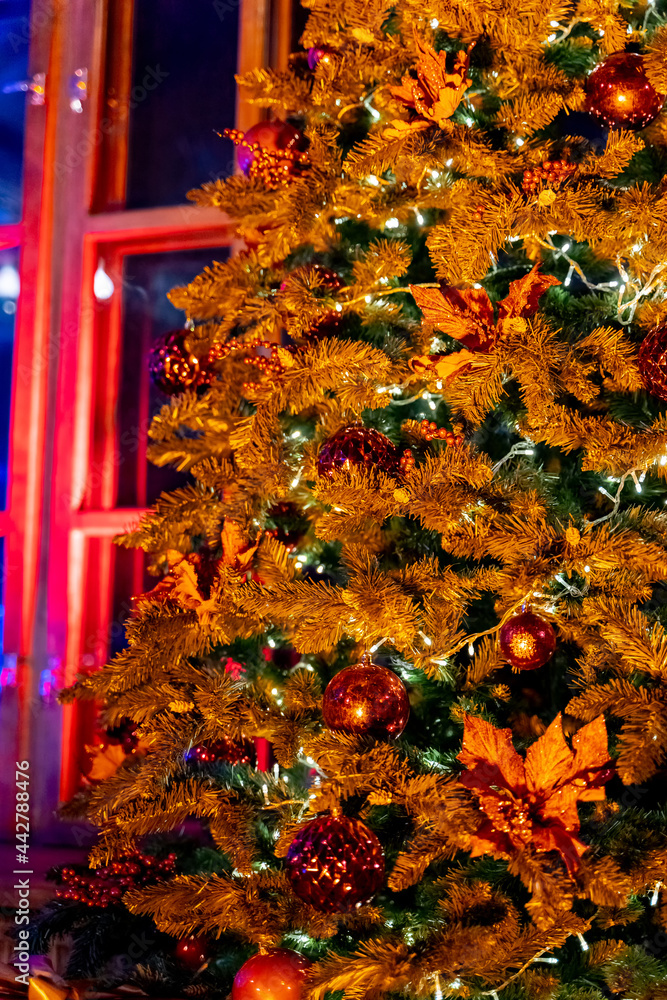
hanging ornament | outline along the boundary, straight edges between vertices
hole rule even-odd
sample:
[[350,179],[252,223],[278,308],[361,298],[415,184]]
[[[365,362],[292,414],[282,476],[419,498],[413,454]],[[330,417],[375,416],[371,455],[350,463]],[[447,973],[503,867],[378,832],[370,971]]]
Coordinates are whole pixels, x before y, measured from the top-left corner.
[[219,739],[204,742],[189,749],[184,756],[186,763],[195,763],[208,764],[222,761],[231,764],[248,764],[254,761],[254,746],[252,741],[245,739],[235,741],[225,735]]
[[308,162],[308,156],[304,151],[306,140],[302,133],[287,123],[277,119],[261,121],[244,133],[236,129],[225,129],[223,135],[231,140],[239,147],[237,156],[240,169],[248,178],[260,178],[268,188],[274,188],[288,183]]
[[410,710],[407,692],[400,678],[392,671],[380,665],[372,663],[369,655],[364,654],[359,663],[341,670],[329,683],[324,694],[322,706],[325,724],[331,729],[373,737],[377,739],[398,738],[404,730],[408,720]]
[[262,954],[256,954],[243,964],[235,976],[232,988],[231,1000],[301,1000],[307,971],[312,963],[305,957],[294,951],[287,949],[275,949]]
[[502,654],[512,666],[518,669],[531,670],[542,666],[552,657],[556,646],[556,638],[553,628],[548,620],[535,612],[527,611],[511,617],[499,630],[499,641]]
[[638,366],[642,380],[647,390],[653,395],[667,401],[667,321],[651,329],[640,346],[638,356]]
[[207,960],[210,954],[207,938],[191,935],[190,936],[179,940],[175,948],[174,953],[176,959],[180,965],[192,972],[197,972]]
[[295,895],[321,912],[348,912],[371,899],[381,887],[384,877],[384,855],[380,842],[373,832],[359,820],[322,813],[299,831],[289,847],[286,858],[288,875]]
[[167,395],[174,395],[182,392],[186,389],[194,389],[210,385],[217,373],[208,366],[208,358],[201,359],[187,349],[185,341],[193,332],[186,329],[179,329],[167,334],[155,345],[150,354],[148,364],[149,374],[154,385]]
[[325,46],[313,46],[308,49],[307,58],[309,67],[311,71],[314,71],[320,62],[327,64],[331,62],[332,49]]
[[320,449],[317,467],[319,475],[331,475],[341,470],[347,470],[351,468],[378,469],[388,474],[395,472],[399,462],[397,448],[385,435],[375,429],[356,424],[343,427],[324,443]]
[[657,117],[664,103],[664,96],[657,93],[646,74],[642,55],[630,52],[616,52],[606,58],[588,77],[586,85],[586,110],[600,122],[610,127],[637,129],[644,128]]

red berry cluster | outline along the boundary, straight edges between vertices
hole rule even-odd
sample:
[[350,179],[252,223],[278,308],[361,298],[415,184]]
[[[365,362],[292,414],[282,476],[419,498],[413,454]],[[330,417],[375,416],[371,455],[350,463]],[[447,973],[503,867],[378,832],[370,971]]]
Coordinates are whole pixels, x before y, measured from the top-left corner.
[[525,194],[536,194],[542,187],[553,188],[559,187],[565,181],[576,171],[577,166],[563,159],[546,160],[534,168],[524,170],[522,185]]
[[400,460],[400,468],[402,472],[407,472],[414,468],[416,464],[414,456],[411,449],[406,449],[402,454]]
[[56,897],[69,901],[82,903],[90,907],[105,908],[111,904],[120,902],[123,894],[127,889],[145,885],[163,876],[174,873],[175,867],[176,855],[172,853],[160,861],[152,856],[137,852],[108,866],[100,867],[91,872],[82,866],[63,868],[60,873],[61,884],[56,890]]
[[258,142],[246,142],[245,133],[237,129],[225,129],[222,134],[253,155],[246,174],[252,178],[259,178],[268,189],[287,185],[300,167],[306,166],[309,161],[308,154],[292,148],[278,149],[267,149]]
[[435,439],[445,440],[448,445],[458,445],[462,443],[463,439],[460,435],[456,435],[451,431],[444,428],[439,428],[435,422],[425,419],[420,422],[420,431],[427,441],[431,441]]
[[485,209],[484,205],[478,205],[472,215],[472,219],[475,221],[481,221],[483,218]]
[[[279,345],[268,341],[262,341],[257,346],[269,351],[269,355],[263,355],[249,356],[244,359],[244,363],[258,368],[263,374],[278,374],[284,370],[278,354],[278,349]],[[282,349],[290,351],[289,346]]]

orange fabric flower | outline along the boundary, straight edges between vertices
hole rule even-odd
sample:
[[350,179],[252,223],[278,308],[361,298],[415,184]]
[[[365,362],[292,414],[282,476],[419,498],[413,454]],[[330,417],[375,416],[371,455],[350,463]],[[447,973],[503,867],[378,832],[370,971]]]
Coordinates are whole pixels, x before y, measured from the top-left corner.
[[458,289],[451,286],[428,288],[411,285],[410,289],[427,322],[444,333],[461,342],[468,350],[449,355],[439,354],[412,358],[411,365],[413,371],[420,372],[431,368],[440,377],[445,379],[474,364],[473,352],[488,353],[498,341],[524,323],[525,318],[537,311],[539,299],[549,287],[561,283],[554,276],[540,274],[536,264],[527,274],[511,283],[506,297],[498,303],[497,319],[490,299],[484,288]]
[[[446,67],[446,52],[436,53],[433,47],[423,42],[415,35],[415,40],[419,56],[416,68],[417,78],[407,75],[403,76],[401,86],[390,86],[390,91],[395,98],[416,112],[422,120],[408,123],[408,128],[423,128],[425,124],[436,124],[441,128],[447,128],[449,119],[455,112],[465,92],[471,85],[471,80],[467,76],[469,61],[469,54],[462,50],[457,53],[453,71],[448,73]],[[393,122],[392,126],[399,128],[406,123]]]
[[574,873],[587,846],[574,835],[580,830],[577,802],[605,799],[603,784],[614,774],[609,762],[606,725],[602,715],[574,734],[571,750],[564,737],[560,712],[545,732],[527,751],[524,760],[512,745],[510,729],[498,729],[485,720],[469,716],[465,718],[463,749],[457,758],[469,769],[460,776],[460,781],[476,795],[480,809],[488,817],[481,822],[471,842],[471,856],[489,854],[499,857],[511,857],[530,845],[540,852],[555,850],[559,852],[570,874]]

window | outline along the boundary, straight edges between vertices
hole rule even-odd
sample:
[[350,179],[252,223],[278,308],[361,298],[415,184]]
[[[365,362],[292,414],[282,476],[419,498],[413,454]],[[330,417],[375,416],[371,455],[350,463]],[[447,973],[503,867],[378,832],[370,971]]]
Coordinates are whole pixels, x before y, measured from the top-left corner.
[[[233,74],[260,64],[284,65],[292,42],[291,0],[69,0],[68,4],[30,7],[28,0],[0,0],[0,378],[4,379],[0,401],[0,532],[7,583],[4,669],[0,670],[0,721],[16,741],[3,741],[10,759],[39,757],[34,795],[40,801],[34,817],[36,837],[64,836],[52,815],[59,799],[69,798],[78,785],[85,744],[93,737],[95,706],[56,706],[51,689],[70,682],[80,669],[96,669],[122,642],[130,595],[147,587],[142,554],[115,549],[113,535],[131,525],[162,489],[173,488],[176,473],[146,464],[146,434],[150,417],[160,402],[148,382],[144,359],[154,339],[183,321],[165,298],[166,291],[232,251],[232,233],[221,213],[186,204],[187,189],[233,170],[232,145],[215,133],[230,125],[247,129],[262,113],[237,100]],[[7,360],[13,354],[12,392]]]

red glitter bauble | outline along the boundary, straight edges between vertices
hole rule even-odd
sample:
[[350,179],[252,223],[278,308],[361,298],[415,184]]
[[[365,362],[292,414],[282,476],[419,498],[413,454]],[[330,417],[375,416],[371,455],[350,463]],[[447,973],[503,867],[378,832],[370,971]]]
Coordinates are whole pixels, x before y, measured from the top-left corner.
[[355,734],[367,735],[377,738],[397,738],[403,731],[408,721],[410,709],[407,692],[400,678],[392,671],[382,666],[370,662],[370,657],[365,655],[359,663],[343,669],[330,682],[325,691],[322,705],[324,720],[329,728]]
[[179,940],[176,946],[174,954],[179,963],[184,967],[193,972],[199,970],[209,956],[208,942],[205,938],[191,935],[189,937]]
[[242,740],[237,742],[226,736],[217,740],[207,741],[193,747],[186,752],[185,757],[187,762],[211,763],[222,761],[232,764],[247,764],[254,761],[254,744],[249,740]]
[[642,380],[647,390],[653,395],[667,401],[667,323],[663,323],[650,331],[641,344],[638,355],[638,365]]
[[252,957],[240,968],[234,979],[231,996],[232,1000],[301,1000],[307,970],[312,963],[306,958],[298,953],[287,949],[276,949]]
[[586,85],[586,110],[605,126],[635,129],[643,128],[656,118],[663,106],[664,97],[656,91],[646,75],[642,55],[630,52],[617,52],[607,57],[589,76]]
[[322,912],[347,912],[370,900],[381,887],[384,877],[384,855],[378,837],[359,820],[323,814],[312,821],[299,831],[289,847],[286,858],[287,870],[293,890],[300,899]]
[[305,139],[302,133],[292,126],[280,120],[263,120],[253,126],[245,132],[243,142],[239,147],[237,156],[239,167],[246,176],[250,174],[252,166],[256,158],[256,150],[251,147],[256,145],[264,150],[272,152],[292,151],[297,152],[303,150],[305,146]]
[[530,670],[540,667],[550,659],[556,647],[556,637],[552,626],[548,620],[540,615],[530,611],[526,611],[510,618],[501,628],[499,632],[500,647],[503,655],[512,666],[519,669]]
[[193,332],[184,328],[169,332],[151,351],[148,364],[149,372],[152,382],[166,395],[178,394],[189,388],[193,389],[210,384],[215,376],[215,371],[207,369],[207,359],[200,359],[185,347],[185,340]]
[[376,430],[358,425],[350,425],[339,430],[322,445],[319,453],[317,469],[319,475],[331,475],[336,472],[354,467],[369,469],[376,468],[390,474],[396,471],[399,461],[397,449],[387,436]]

